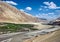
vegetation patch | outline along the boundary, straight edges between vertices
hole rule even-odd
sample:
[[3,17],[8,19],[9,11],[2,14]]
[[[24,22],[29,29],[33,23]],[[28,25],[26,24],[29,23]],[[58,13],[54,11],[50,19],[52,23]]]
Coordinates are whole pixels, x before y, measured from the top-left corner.
[[17,32],[24,31],[24,32],[27,31],[36,30],[38,29],[32,28],[35,26],[31,24],[20,24],[8,23],[0,23],[0,32],[5,33]]

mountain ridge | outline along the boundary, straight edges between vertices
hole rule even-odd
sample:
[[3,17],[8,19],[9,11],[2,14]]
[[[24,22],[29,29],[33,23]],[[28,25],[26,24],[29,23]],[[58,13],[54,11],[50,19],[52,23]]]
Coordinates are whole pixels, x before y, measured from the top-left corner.
[[12,22],[16,23],[25,22],[40,22],[41,20],[36,18],[36,17],[33,16],[29,14],[19,10],[15,7],[7,3],[0,1],[0,22]]

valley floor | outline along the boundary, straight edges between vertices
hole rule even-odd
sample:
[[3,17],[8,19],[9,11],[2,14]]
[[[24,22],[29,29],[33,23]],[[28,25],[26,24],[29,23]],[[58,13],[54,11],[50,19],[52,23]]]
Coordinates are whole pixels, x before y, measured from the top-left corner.
[[[54,31],[54,32],[51,32],[47,34],[44,34],[44,35],[38,35],[34,37],[31,37],[31,38],[24,38],[24,36],[23,35],[19,35],[14,37],[14,39],[13,38],[11,42],[60,42],[60,30]],[[25,37],[28,37],[28,36],[25,36]],[[60,27],[57,27],[60,28]],[[24,39],[23,38],[24,38]],[[22,41],[23,40],[23,41]]]
[[[39,30],[27,32],[14,34],[16,33],[13,32],[11,35],[10,33],[3,35],[0,35],[1,36],[0,39],[1,40],[3,40],[0,42],[60,42],[60,26],[55,26],[55,27],[47,25],[43,25],[38,23],[39,24],[34,24],[39,26],[38,27]],[[12,24],[8,24],[7,27],[13,26],[10,28],[13,28],[14,30],[13,25],[15,28],[16,24],[14,24],[10,25]],[[25,25],[26,24],[22,25],[22,26],[26,27],[29,27],[31,30],[30,26],[32,25],[30,25],[27,26],[27,24]],[[16,25],[18,26],[16,28],[19,26],[20,27],[21,25]],[[5,29],[5,26],[4,27]],[[42,29],[42,27],[43,27],[43,28]],[[44,27],[45,27],[45,28],[44,29]],[[8,27],[8,29],[9,29],[9,28]],[[9,35],[10,35],[10,36],[9,37]],[[1,38],[2,38],[3,39],[1,39]],[[19,29],[20,29],[20,28],[19,28]]]
[[38,37],[36,37],[29,39],[28,39],[23,42],[60,42],[60,30],[56,31],[55,32],[44,35],[38,35]]

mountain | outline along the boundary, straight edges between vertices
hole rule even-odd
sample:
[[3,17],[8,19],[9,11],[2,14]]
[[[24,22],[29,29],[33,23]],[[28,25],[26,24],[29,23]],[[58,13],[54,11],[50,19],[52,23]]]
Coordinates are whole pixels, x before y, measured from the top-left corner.
[[59,18],[58,17],[54,23],[60,25],[60,17]]
[[56,21],[60,21],[60,17],[59,16],[56,20]]
[[19,10],[15,7],[7,3],[0,1],[0,22],[5,22],[14,23],[27,22],[40,22],[41,20],[36,18],[36,17],[33,16],[29,14]]
[[53,25],[60,25],[60,17],[58,17],[58,18],[49,22],[48,24]]

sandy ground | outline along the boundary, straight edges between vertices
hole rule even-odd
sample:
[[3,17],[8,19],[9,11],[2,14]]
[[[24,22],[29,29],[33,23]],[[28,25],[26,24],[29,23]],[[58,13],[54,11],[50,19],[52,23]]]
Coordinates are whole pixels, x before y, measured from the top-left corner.
[[[60,41],[59,37],[60,39],[60,30],[58,31],[54,31],[53,33],[49,33],[44,35],[39,35],[36,37],[31,38],[27,39],[25,39],[22,41],[21,39],[23,35],[18,35],[18,37],[14,37],[14,39],[10,42],[18,42],[16,41],[21,42],[59,42]],[[42,23],[38,23],[34,25],[38,25],[35,27],[38,27],[38,29],[43,29],[52,27],[54,26],[44,25],[40,24]]]
[[28,39],[23,42],[60,42],[60,30],[56,31],[55,32],[44,35],[38,35],[38,37],[36,37],[29,39]]
[[33,28],[42,29],[54,27],[50,25],[44,25],[40,23],[38,23],[34,25],[36,26]]
[[[47,34],[42,35],[38,35],[34,37],[25,39],[21,39],[24,38],[23,34],[21,35],[15,36],[12,40],[11,42],[56,42],[60,42],[60,30],[56,30],[58,31],[51,32]],[[60,27],[59,26],[59,28],[60,28]],[[22,40],[23,40],[24,41],[22,41]]]

